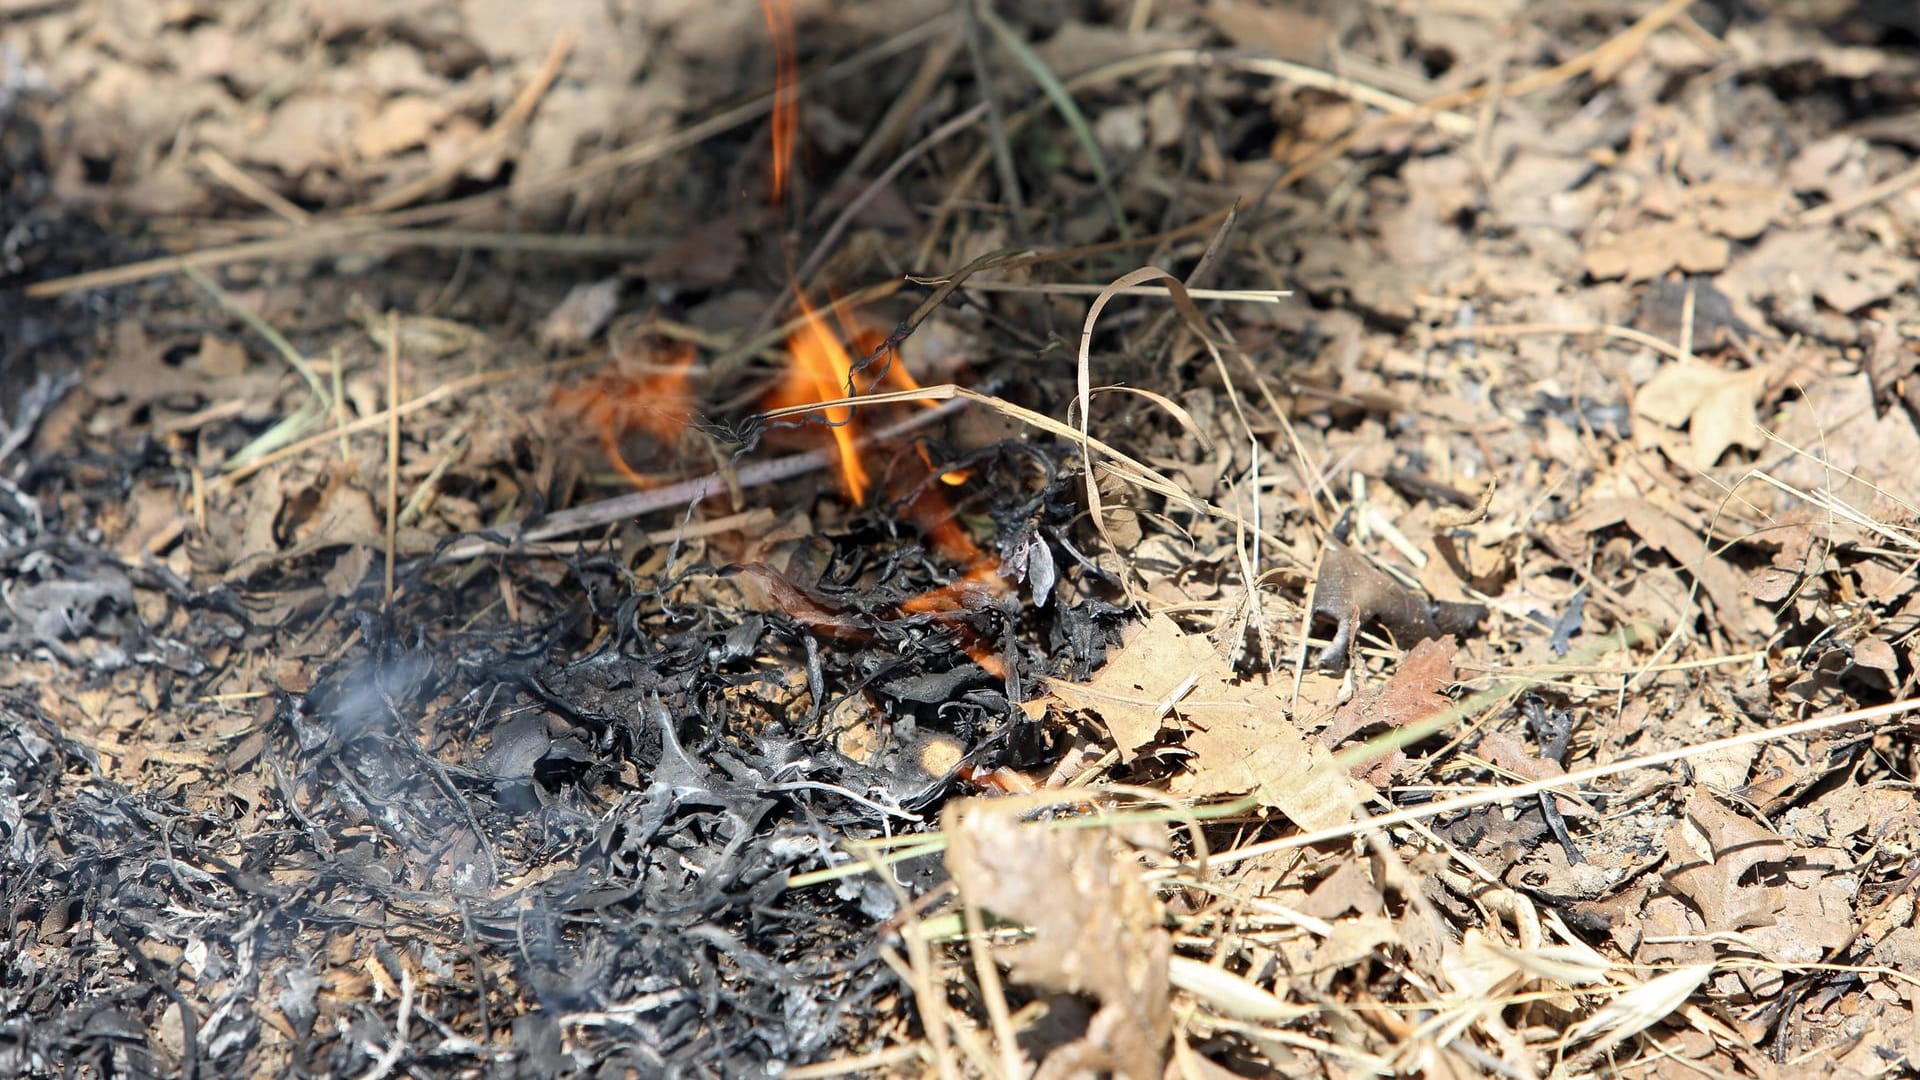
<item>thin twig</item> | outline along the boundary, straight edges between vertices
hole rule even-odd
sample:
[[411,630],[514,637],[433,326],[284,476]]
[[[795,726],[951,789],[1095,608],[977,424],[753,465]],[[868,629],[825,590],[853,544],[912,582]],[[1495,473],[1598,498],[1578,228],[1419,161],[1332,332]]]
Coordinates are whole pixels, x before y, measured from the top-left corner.
[[400,334],[397,309],[389,309],[387,363],[388,400],[387,451],[388,462],[386,496],[384,597],[385,607],[390,610],[394,596],[395,570],[395,547],[398,517],[399,422],[399,386],[398,371]]
[[958,0],[963,10],[963,25],[966,44],[988,123],[988,138],[1002,190],[1001,194],[1009,209],[1011,231],[1017,243],[1024,247],[1028,245],[1024,201],[1007,136],[1008,132],[998,104],[980,35],[980,26],[983,18],[979,0]]
[[[548,514],[534,526],[509,536],[510,543],[538,542],[660,511],[695,504],[728,491],[728,477],[720,471],[669,485],[628,493]],[[733,478],[741,490],[787,481],[830,466],[838,460],[838,451],[830,447],[746,465],[736,471]],[[951,415],[966,404],[966,398],[952,398],[858,440],[862,444],[890,441]],[[456,562],[502,549],[498,541],[484,537],[475,537],[452,544],[434,556],[435,562]]]

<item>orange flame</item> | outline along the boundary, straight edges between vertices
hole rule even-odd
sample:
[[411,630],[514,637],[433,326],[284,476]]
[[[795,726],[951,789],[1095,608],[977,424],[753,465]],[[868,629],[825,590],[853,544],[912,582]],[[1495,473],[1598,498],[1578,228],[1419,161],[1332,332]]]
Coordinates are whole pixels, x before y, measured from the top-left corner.
[[[787,345],[793,361],[785,384],[775,397],[776,406],[835,400],[847,396],[851,378],[852,360],[819,313],[800,290],[795,291],[803,322],[789,336]],[[852,408],[842,406],[823,410],[837,448],[843,489],[856,504],[863,504],[870,480],[858,453]]]
[[695,356],[691,345],[674,346],[662,361],[648,362],[644,372],[616,371],[601,372],[577,386],[555,389],[553,406],[573,416],[594,434],[611,466],[638,489],[655,486],[657,481],[637,471],[627,461],[620,444],[629,435],[640,431],[667,445],[676,442],[689,423],[692,412],[692,393],[688,373]]
[[772,199],[777,203],[784,192],[797,129],[798,98],[797,93],[797,54],[794,23],[790,0],[759,0],[775,53],[776,75],[771,126],[772,150]]
[[[905,512],[919,527],[933,552],[946,562],[963,568],[955,581],[901,601],[897,610],[904,615],[929,615],[959,632],[963,649],[984,671],[1004,679],[1007,667],[990,642],[981,639],[960,617],[969,609],[1005,592],[1007,587],[997,558],[979,548],[956,518],[949,504],[932,484],[924,484],[910,498]],[[802,320],[787,340],[791,364],[785,380],[769,400],[771,408],[817,403],[846,397],[853,384],[853,359],[822,315],[796,286],[795,292]],[[858,431],[851,406],[838,406],[823,410],[835,440],[843,489],[856,504],[863,504],[872,481],[858,453]],[[864,357],[884,343],[885,335],[856,325],[849,307],[837,299],[831,305],[836,320]],[[888,359],[882,379],[904,389],[920,389],[897,352]],[[950,486],[967,482],[969,470],[954,470],[940,474],[939,479]],[[921,448],[930,471],[935,467]]]
[[1003,592],[1006,586],[997,557],[981,551],[957,520],[943,497],[932,486],[924,486],[914,495],[907,512],[917,522],[934,551],[945,559],[965,567],[959,580],[905,600],[898,607],[906,614],[931,614],[962,632],[962,647],[981,668],[997,678],[1005,678],[1007,668],[999,654],[954,617],[972,602],[979,602]]

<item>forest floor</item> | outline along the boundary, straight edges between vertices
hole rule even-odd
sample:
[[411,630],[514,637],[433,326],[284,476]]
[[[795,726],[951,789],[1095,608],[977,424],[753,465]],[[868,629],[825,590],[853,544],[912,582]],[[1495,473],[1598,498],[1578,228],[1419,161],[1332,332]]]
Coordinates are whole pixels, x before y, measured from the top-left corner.
[[1920,1069],[1916,752],[1920,562],[1920,23],[1903,4],[1742,0],[1131,0],[633,3],[0,0],[0,1075],[1336,1076],[1890,1076]]

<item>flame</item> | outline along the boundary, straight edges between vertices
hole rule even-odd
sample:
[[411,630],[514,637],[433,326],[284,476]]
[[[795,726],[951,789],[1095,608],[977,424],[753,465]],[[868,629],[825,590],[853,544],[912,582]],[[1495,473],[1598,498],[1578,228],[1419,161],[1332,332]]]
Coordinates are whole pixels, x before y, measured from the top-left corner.
[[[1008,668],[991,643],[978,635],[963,618],[967,611],[1007,591],[997,558],[979,548],[933,483],[921,484],[908,499],[905,512],[925,536],[930,549],[943,561],[962,568],[955,581],[903,600],[896,608],[901,615],[927,615],[957,631],[962,648],[984,671],[1004,679]],[[791,360],[787,376],[767,403],[774,408],[846,398],[855,387],[853,360],[822,314],[796,285],[795,292],[801,319],[786,341]],[[838,406],[823,410],[835,441],[843,489],[856,504],[863,504],[872,482],[858,452],[858,430],[851,406]],[[884,343],[887,335],[858,325],[848,305],[836,298],[830,303],[834,318],[862,356],[870,355]],[[888,360],[879,378],[903,389],[920,389],[896,351]],[[957,485],[967,482],[970,470],[950,470],[937,474],[942,484]],[[936,468],[922,447],[919,454],[931,473]]]
[[797,129],[798,100],[797,93],[797,54],[794,23],[790,0],[759,0],[775,53],[776,74],[771,127],[772,150],[771,181],[773,201],[778,202],[784,193]]
[[642,489],[657,485],[657,481],[637,471],[626,460],[620,444],[629,435],[640,431],[667,445],[676,442],[690,421],[693,403],[689,372],[695,356],[692,345],[673,345],[662,360],[646,359],[646,370],[636,372],[617,370],[601,372],[577,386],[557,389],[553,395],[553,407],[576,418],[595,436],[610,464],[631,484]]
[[1006,665],[996,651],[956,617],[972,603],[978,603],[1005,592],[1006,584],[997,558],[981,550],[958,521],[943,497],[930,484],[920,487],[906,510],[922,531],[936,554],[963,567],[960,579],[903,601],[898,608],[905,614],[930,614],[961,632],[963,648],[974,662],[994,677],[1006,678]]
[[[803,291],[796,288],[796,296],[802,317],[801,325],[790,334],[787,343],[792,362],[785,384],[775,395],[774,404],[781,405],[821,402],[847,397],[852,375],[852,359],[815,308],[808,302]],[[856,504],[863,504],[870,480],[858,453],[852,408],[842,406],[823,410],[837,448],[843,489]]]

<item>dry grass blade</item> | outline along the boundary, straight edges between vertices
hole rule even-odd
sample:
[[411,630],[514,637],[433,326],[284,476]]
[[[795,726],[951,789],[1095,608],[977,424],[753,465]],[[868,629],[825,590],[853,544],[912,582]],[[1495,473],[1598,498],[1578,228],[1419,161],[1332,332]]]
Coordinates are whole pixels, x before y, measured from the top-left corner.
[[1621,1043],[1664,1019],[1680,1008],[1713,971],[1715,964],[1704,963],[1691,965],[1667,972],[1637,986],[1612,1000],[1606,1007],[1569,1029],[1566,1040],[1574,1043],[1597,1039],[1602,1041],[1586,1049],[1590,1055]]
[[1132,234],[1113,185],[1113,180],[1102,149],[1084,115],[1068,89],[1046,63],[1027,43],[1018,32],[995,13],[989,3],[978,6],[979,19],[992,30],[1002,45],[1012,54],[1057,110],[1088,157],[1089,163],[1105,198],[1119,235],[1124,238]]
[[[1077,427],[1074,436],[1080,448],[1086,474],[1085,487],[1090,516],[1108,547],[1113,546],[1092,464],[1089,430],[1091,396],[1090,357],[1094,327],[1106,305],[1125,290],[1149,281],[1163,281],[1176,308],[1208,349],[1217,356],[1217,351],[1206,332],[1204,323],[1183,282],[1173,275],[1156,267],[1143,267],[1123,275],[1101,290],[1091,304],[1082,329],[1077,355],[1076,382]],[[1185,415],[1182,409],[1173,413],[1177,418]],[[1183,421],[1189,428],[1193,427],[1190,418]]]
[[1480,806],[1516,800],[1563,788],[1572,788],[1600,779],[1767,742],[1787,740],[1805,734],[1896,717],[1920,711],[1920,698],[1912,698],[1877,706],[1857,709],[1613,762],[1521,784],[1505,786],[1412,807],[1349,824],[1302,833],[1218,853],[1214,856],[1216,863],[1229,864],[1444,815]]
[[1286,1022],[1317,1013],[1320,1009],[1288,1002],[1236,975],[1213,965],[1175,955],[1170,961],[1169,974],[1173,986],[1188,992],[1218,1011],[1239,1020],[1261,1023]]
[[192,281],[216,300],[222,308],[239,318],[268,342],[306,382],[312,396],[297,409],[240,450],[225,466],[228,471],[240,469],[299,438],[303,432],[325,417],[333,407],[333,400],[326,385],[306,359],[287,339],[250,309],[241,304],[205,274],[195,267],[182,267]]

